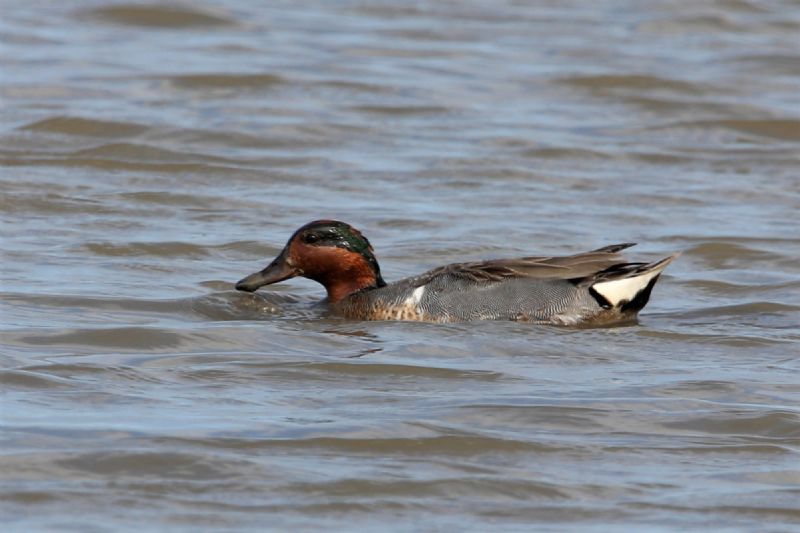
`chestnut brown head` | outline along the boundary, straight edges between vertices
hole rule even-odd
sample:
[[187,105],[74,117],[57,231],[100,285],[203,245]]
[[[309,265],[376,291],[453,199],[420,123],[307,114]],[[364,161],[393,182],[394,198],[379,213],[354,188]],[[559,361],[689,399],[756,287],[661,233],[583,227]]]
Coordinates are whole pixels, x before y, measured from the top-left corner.
[[325,286],[331,303],[335,303],[348,295],[363,289],[382,287],[386,285],[380,274],[380,269],[369,242],[358,230],[343,222],[331,220],[318,220],[304,225],[293,234],[282,251],[266,268],[239,281],[236,285],[237,290],[252,292],[263,286],[275,283],[298,276],[314,280]]

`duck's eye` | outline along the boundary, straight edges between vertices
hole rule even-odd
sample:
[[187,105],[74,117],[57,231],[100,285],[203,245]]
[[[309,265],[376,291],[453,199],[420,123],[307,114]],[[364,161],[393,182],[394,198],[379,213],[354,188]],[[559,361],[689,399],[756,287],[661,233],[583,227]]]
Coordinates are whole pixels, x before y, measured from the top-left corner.
[[312,244],[318,241],[319,240],[319,236],[313,233],[308,233],[303,237],[303,241],[308,244]]

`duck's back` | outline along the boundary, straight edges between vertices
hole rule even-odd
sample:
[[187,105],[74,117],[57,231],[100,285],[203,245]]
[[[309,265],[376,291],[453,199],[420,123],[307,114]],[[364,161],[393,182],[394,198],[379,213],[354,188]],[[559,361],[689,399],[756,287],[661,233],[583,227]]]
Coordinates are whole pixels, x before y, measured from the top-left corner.
[[385,287],[354,294],[337,307],[343,315],[353,318],[377,320],[418,320],[436,322],[450,322],[480,320],[513,320],[562,325],[598,324],[632,319],[647,302],[652,288],[660,273],[673,257],[649,264],[623,262],[617,252],[630,245],[615,245],[575,256],[548,258],[528,258],[448,265],[416,277],[403,280]]

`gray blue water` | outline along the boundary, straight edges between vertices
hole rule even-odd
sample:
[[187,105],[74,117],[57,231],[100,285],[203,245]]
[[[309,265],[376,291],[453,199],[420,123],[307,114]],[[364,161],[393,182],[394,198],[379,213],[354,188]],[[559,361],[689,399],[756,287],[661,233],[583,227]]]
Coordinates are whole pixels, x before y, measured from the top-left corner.
[[[676,531],[792,531],[800,524],[800,88],[800,5],[752,0],[633,2],[243,2],[139,4],[106,1],[2,2],[0,29],[2,284],[0,502],[5,531],[303,531],[355,529],[362,531]],[[451,262],[525,255],[574,253],[617,242],[639,242],[629,255],[647,260],[682,251],[660,280],[637,325],[575,330],[496,321],[448,325],[349,321],[329,316],[313,305],[324,293],[315,283],[296,279],[249,294],[234,292],[232,283],[268,263],[298,226],[319,217],[346,220],[370,238],[387,282]]]

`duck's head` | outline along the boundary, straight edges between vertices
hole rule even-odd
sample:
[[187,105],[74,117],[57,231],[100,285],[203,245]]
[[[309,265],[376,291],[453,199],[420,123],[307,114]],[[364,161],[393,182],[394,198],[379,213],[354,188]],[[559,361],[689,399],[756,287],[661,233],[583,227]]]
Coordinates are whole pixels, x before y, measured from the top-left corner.
[[300,276],[319,282],[326,288],[330,302],[335,303],[352,293],[367,288],[382,287],[386,285],[381,276],[379,266],[369,242],[358,230],[343,222],[331,220],[318,220],[304,225],[293,234],[282,251],[267,267],[240,280],[236,285],[237,290],[252,292],[263,286],[279,282],[293,277]]

